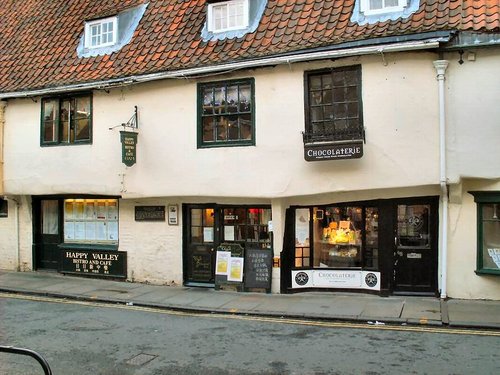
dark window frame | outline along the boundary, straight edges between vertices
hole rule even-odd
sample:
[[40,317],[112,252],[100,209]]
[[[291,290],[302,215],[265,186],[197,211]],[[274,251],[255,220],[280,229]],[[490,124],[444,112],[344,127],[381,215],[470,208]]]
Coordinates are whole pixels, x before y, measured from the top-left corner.
[[7,218],[8,216],[8,200],[1,198],[0,199],[0,218]]
[[[361,65],[353,65],[344,67],[324,69],[305,72],[304,76],[305,118],[305,130],[303,133],[303,143],[326,142],[344,142],[365,140],[365,132],[363,122],[362,87],[362,72]],[[345,77],[346,72],[353,72],[356,76],[356,81],[350,82],[344,82],[344,86],[333,86],[336,80],[342,73]],[[344,100],[335,101],[336,94],[334,90],[343,88]],[[314,77],[319,77],[321,81],[321,88],[315,88],[311,82]],[[356,116],[349,116],[349,105],[357,106]],[[311,98],[314,94],[320,94],[319,103],[312,103]],[[321,119],[312,121],[314,109],[320,115]],[[323,85],[324,78],[329,77],[332,86],[327,88],[327,84]],[[353,94],[355,92],[356,100],[347,100],[347,96]],[[345,122],[344,129],[335,129],[341,122]],[[330,102],[325,102],[324,98],[327,94],[331,94]],[[349,129],[349,122],[357,123],[356,127]],[[321,126],[323,130],[315,129],[315,126]],[[354,88],[355,91],[351,89],[349,94],[347,88]],[[343,110],[346,116],[341,116]],[[325,120],[328,111],[329,117]],[[324,130],[327,125],[330,129]]]
[[486,275],[500,275],[500,266],[497,269],[485,267],[483,261],[485,253],[488,250],[483,247],[484,243],[484,226],[485,222],[498,222],[500,225],[500,217],[497,213],[497,218],[485,218],[483,215],[485,206],[493,205],[493,208],[498,211],[495,212],[500,213],[500,191],[471,191],[468,192],[474,196],[474,202],[476,203],[477,221],[477,229],[476,268],[475,273],[479,275],[485,274]]
[[[255,146],[256,142],[255,137],[255,78],[243,78],[241,79],[213,82],[199,83],[197,87],[197,148],[227,147],[240,146]],[[204,89],[210,89],[225,88],[226,98],[227,99],[227,87],[231,86],[250,86],[250,98],[251,102],[246,111],[240,111],[240,105],[237,105],[238,109],[234,112],[229,112],[227,100],[223,103],[225,111],[221,113],[204,114]],[[222,119],[226,117],[238,117],[238,132],[240,136],[236,139],[218,139],[218,134],[217,125],[213,124],[213,140],[208,141],[204,140],[204,119]],[[249,139],[241,138],[242,131],[240,117],[250,115],[250,126]]]
[[[42,147],[51,146],[66,146],[84,144],[92,144],[93,112],[93,98],[92,93],[77,93],[79,94],[67,95],[63,95],[47,97],[42,98],[41,102],[40,123],[40,144]],[[81,139],[77,139],[75,132],[76,124],[76,118],[73,114],[69,118],[69,132],[73,132],[73,140],[71,140],[71,133],[70,136],[70,141],[66,142],[62,139],[63,135],[62,124],[63,120],[61,119],[62,107],[62,102],[70,102],[72,112],[76,111],[76,100],[81,99],[82,98],[88,98],[89,102],[88,131],[88,137]],[[49,141],[45,140],[44,134],[46,122],[49,122],[45,118],[45,104],[51,101],[57,102],[57,117],[55,120],[55,134],[53,134],[53,140]]]

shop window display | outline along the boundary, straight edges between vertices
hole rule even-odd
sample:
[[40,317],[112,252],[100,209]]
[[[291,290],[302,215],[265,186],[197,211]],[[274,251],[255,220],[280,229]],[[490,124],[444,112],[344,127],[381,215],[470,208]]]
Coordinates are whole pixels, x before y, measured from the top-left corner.
[[378,269],[378,209],[374,207],[350,206],[327,206],[320,207],[296,209],[296,222],[295,229],[296,235],[295,258],[295,267],[300,268],[310,267],[317,268],[348,268],[352,267],[359,268],[363,267],[373,269]]

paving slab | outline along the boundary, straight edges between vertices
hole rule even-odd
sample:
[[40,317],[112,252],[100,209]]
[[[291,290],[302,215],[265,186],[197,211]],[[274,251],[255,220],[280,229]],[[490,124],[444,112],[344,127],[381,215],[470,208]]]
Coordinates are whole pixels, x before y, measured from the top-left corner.
[[493,328],[500,328],[500,303],[497,301],[486,301],[458,300],[452,299],[447,301],[448,314],[450,326],[466,326],[477,327],[486,325]]
[[440,299],[436,298],[426,298],[408,297],[405,301],[401,317],[405,319],[410,323],[425,324],[429,322],[437,322],[442,323],[442,318],[441,303]]
[[380,301],[373,300],[369,300],[365,302],[361,313],[360,314],[360,318],[369,319],[373,319],[389,321],[400,321],[401,317],[401,313],[404,305],[404,301],[399,300],[383,299],[378,300]]

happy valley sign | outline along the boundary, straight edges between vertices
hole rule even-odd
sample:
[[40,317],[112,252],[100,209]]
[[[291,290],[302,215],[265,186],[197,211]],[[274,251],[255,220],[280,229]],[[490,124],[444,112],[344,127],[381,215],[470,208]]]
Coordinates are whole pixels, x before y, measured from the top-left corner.
[[64,273],[81,274],[91,276],[99,276],[121,278],[127,277],[127,263],[126,252],[109,250],[102,250],[64,249],[61,252],[60,272]]
[[319,161],[328,160],[351,159],[361,158],[363,155],[363,143],[361,140],[360,142],[356,142],[336,144],[318,144],[304,145],[304,157],[306,161]]

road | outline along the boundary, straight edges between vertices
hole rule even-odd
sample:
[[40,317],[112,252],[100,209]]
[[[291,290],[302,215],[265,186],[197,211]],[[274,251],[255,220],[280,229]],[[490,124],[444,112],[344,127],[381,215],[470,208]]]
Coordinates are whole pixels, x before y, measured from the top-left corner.
[[[50,364],[54,375],[139,375],[201,374],[205,375],[296,374],[364,374],[368,375],[387,374],[497,374],[500,367],[500,331],[469,331],[405,326],[395,327],[345,324],[329,322],[310,322],[228,315],[182,313],[120,305],[108,305],[46,298],[0,295],[0,344],[29,348],[42,354]],[[0,374],[43,374],[41,368],[33,359],[0,352]]]

